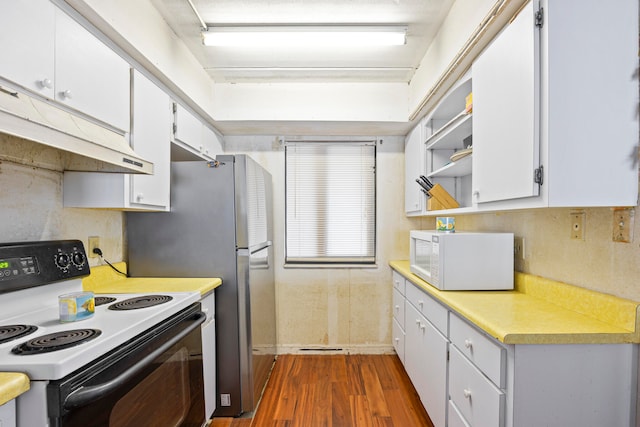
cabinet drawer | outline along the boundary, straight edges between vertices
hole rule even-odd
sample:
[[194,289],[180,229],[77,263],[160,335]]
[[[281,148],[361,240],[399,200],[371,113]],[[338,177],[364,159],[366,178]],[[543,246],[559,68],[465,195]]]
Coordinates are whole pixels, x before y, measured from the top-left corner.
[[499,387],[504,388],[505,382],[506,351],[494,341],[455,315],[452,315],[450,321],[450,339],[453,344],[490,379]]
[[410,303],[446,337],[448,333],[448,310],[442,305],[437,302],[431,297],[410,282],[408,282],[406,288],[406,300]]
[[392,330],[393,338],[393,346],[399,358],[404,366],[405,360],[405,332],[404,330],[394,318],[393,322],[393,332]]
[[398,290],[394,288],[393,291],[393,316],[404,330],[405,327],[405,298]]
[[449,393],[451,399],[470,426],[489,426],[502,427],[504,423],[504,415],[505,397],[504,392],[499,389],[476,368],[472,365],[470,361],[459,352],[456,347],[450,346]]
[[453,402],[454,401],[448,400],[448,427],[471,427],[466,421]]
[[405,295],[405,289],[406,285],[405,284],[406,282],[404,277],[400,274],[394,270],[392,271],[393,283],[393,287],[399,291],[402,295]]

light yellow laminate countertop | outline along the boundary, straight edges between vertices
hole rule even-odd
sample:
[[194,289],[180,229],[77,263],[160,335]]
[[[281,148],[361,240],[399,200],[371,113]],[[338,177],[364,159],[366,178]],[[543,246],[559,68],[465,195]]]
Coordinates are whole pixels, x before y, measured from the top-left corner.
[[[104,294],[129,293],[183,292],[190,292],[197,291],[203,296],[209,293],[222,284],[221,278],[169,278],[127,277],[118,273],[108,266],[91,267],[91,274],[83,279],[82,283],[84,291],[91,291]],[[112,263],[117,268],[126,274],[126,262]]]
[[28,377],[25,373],[7,372],[0,372],[0,405],[3,405],[17,397],[30,389],[30,382]]
[[451,309],[496,339],[506,344],[572,344],[603,343],[640,343],[640,332],[638,311],[640,303],[624,299],[532,275],[515,272],[515,289],[507,291],[440,291],[411,272],[409,261],[392,261],[389,266],[408,280]]

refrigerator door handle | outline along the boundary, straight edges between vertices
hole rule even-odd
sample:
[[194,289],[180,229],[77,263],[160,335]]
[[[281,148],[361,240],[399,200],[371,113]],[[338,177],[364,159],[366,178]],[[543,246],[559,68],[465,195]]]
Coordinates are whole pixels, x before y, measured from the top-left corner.
[[252,246],[251,245],[250,252],[252,254],[254,254],[267,248],[270,246],[272,246],[272,241],[268,241]]

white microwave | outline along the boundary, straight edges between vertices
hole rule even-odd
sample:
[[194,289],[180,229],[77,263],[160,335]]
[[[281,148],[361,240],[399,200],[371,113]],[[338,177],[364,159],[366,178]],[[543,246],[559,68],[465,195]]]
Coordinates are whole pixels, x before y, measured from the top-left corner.
[[496,290],[513,289],[514,271],[514,238],[513,233],[489,233],[463,232],[445,233],[432,230],[418,230],[410,232],[410,271],[440,290]]

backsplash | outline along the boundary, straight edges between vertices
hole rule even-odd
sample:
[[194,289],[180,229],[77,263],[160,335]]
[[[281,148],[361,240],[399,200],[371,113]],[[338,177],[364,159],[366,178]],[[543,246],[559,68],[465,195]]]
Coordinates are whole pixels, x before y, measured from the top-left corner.
[[[0,211],[0,242],[64,239],[81,239],[86,247],[88,236],[99,236],[104,256],[109,261],[121,261],[123,257],[123,214],[117,211],[76,209],[62,207],[62,172],[58,170],[61,157],[53,150],[49,151],[47,163],[51,169],[30,165],[29,152],[24,150],[24,156],[19,159],[20,163],[7,160],[7,156],[2,156],[0,162],[0,186],[2,193]],[[3,144],[21,144],[21,140],[0,134]],[[90,266],[102,265],[100,258],[90,258]]]
[[532,274],[633,300],[640,301],[640,287],[637,282],[640,277],[640,229],[637,217],[634,223],[634,240],[630,243],[613,242],[613,212],[611,208],[591,208],[579,209],[585,213],[584,240],[571,239],[571,213],[578,209],[545,209],[486,214],[464,215],[456,217],[456,229],[467,231],[508,231],[525,240],[525,260],[516,259],[515,270]]

